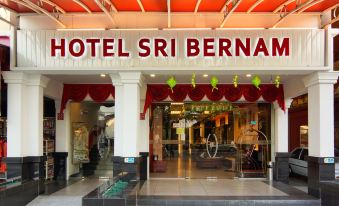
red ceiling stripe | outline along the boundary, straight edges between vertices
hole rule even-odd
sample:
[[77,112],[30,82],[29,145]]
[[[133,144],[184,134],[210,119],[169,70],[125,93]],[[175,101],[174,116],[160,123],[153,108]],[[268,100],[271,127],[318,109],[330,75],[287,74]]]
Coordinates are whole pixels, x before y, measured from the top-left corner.
[[[198,0],[171,0],[171,11],[176,12],[193,12],[195,7]],[[167,12],[167,0],[141,0],[146,12]],[[202,0],[199,7],[198,12],[219,12],[225,4],[226,0]],[[141,10],[136,0],[111,0],[119,12],[120,11],[135,11],[140,12]],[[261,4],[256,7],[252,12],[271,12],[284,2],[288,0],[264,0]],[[71,0],[51,0],[62,8],[67,12],[86,12],[83,8],[75,3]],[[324,0],[324,1],[309,8],[304,12],[320,12],[325,10],[339,3],[339,0]],[[9,0],[0,0],[0,4],[8,7],[20,13],[33,12],[26,7],[17,4]],[[235,11],[236,12],[247,12],[250,7],[257,1],[255,0],[243,0]],[[92,12],[102,12],[100,8],[97,6],[93,0],[80,0],[86,5],[87,5]],[[47,3],[43,3],[43,8],[51,12],[53,8],[49,5]],[[295,2],[289,4],[286,11],[289,11],[295,8]],[[35,4],[38,0],[32,0]]]

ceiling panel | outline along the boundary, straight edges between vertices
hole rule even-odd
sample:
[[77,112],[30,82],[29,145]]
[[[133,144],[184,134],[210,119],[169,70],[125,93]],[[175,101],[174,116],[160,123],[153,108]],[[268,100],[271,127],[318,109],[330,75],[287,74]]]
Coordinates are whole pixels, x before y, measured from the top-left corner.
[[142,3],[146,11],[155,12],[166,12],[167,10],[167,1],[165,0],[141,0]]
[[171,10],[174,12],[193,12],[195,9],[196,3],[197,5],[198,0],[171,0]]

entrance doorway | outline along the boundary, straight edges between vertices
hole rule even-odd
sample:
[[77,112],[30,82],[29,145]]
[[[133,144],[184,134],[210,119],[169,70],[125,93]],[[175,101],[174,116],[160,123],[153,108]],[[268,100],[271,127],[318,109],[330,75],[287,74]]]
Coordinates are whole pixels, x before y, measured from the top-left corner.
[[266,168],[267,162],[270,158],[270,135],[271,131],[270,124],[270,104],[264,103],[242,104],[232,104],[227,102],[219,103],[208,102],[192,103],[177,103],[158,103],[152,105],[150,125],[150,151],[151,155],[150,174],[150,178],[173,178],[212,179],[227,179],[237,177],[245,177],[244,173],[251,173],[252,177],[262,177],[266,175]]

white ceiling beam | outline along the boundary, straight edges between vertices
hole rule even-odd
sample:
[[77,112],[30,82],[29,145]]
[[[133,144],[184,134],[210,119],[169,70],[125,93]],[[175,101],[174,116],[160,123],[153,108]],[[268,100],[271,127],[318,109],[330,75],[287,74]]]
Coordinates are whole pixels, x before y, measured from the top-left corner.
[[224,13],[226,10],[229,3],[231,3],[232,0],[227,0],[224,5],[220,11],[220,13]]
[[16,28],[18,27],[18,26],[4,18],[0,16],[0,21],[2,21]]
[[116,22],[111,14],[103,4],[98,0],[94,0],[94,1],[99,7],[106,15],[110,20],[113,24],[114,25],[116,25]]
[[336,8],[337,7],[339,7],[339,3],[336,4],[330,7],[323,11],[323,13],[327,13],[326,12]]
[[[110,8],[115,12],[117,13],[118,11],[111,1],[112,0],[104,0],[108,5],[109,3]],[[104,5],[103,4],[103,6],[104,6]]]
[[313,2],[307,6],[306,6],[298,11],[297,14],[299,14],[313,6],[324,1],[325,0],[317,0]]
[[223,28],[226,22],[229,18],[230,16],[236,9],[240,4],[242,0],[236,0],[238,1],[234,4],[236,5],[233,5],[231,10],[225,15],[223,20],[220,26],[220,28]]
[[9,0],[13,2],[21,5],[32,10],[34,12],[39,13],[37,14],[42,14],[42,12],[41,12],[37,9],[36,9],[24,2],[20,0]]
[[329,22],[323,25],[322,26],[323,29],[327,29],[328,27],[329,26],[334,23],[338,22],[339,20],[339,16],[336,17]]
[[202,0],[197,0],[197,2],[195,6],[194,13],[197,13]]
[[73,0],[73,2],[74,2],[80,6],[90,14],[92,14],[92,12],[87,5],[86,5],[80,0]]
[[170,0],[167,0],[167,8],[168,12],[167,23],[167,27],[170,28],[171,28],[171,9]]
[[11,12],[15,14],[17,14],[17,10],[16,12],[15,10],[10,8],[10,7],[0,4],[0,8],[2,8]]
[[283,14],[279,20],[271,27],[274,28],[275,28],[287,17],[295,13],[299,10],[302,9],[307,6],[314,2],[314,0],[309,0],[300,5],[295,8],[289,12],[285,14]]
[[248,10],[247,12],[248,14],[252,12],[257,6],[261,4],[264,0],[257,0]]
[[48,4],[53,7],[54,7],[62,13],[64,14],[67,12],[65,10],[58,5],[53,2],[52,2],[49,0],[41,0],[41,1],[46,3],[47,4]]
[[280,11],[286,6],[292,3],[293,2],[297,1],[295,0],[289,0],[279,5],[273,12],[274,13],[276,13]]
[[139,6],[143,13],[144,12],[145,12],[144,6],[143,5],[141,1],[142,0],[137,0],[137,2]]
[[49,17],[57,23],[63,28],[66,28],[66,25],[62,23],[59,19],[52,15],[51,13],[35,4],[28,0],[22,0],[26,3],[31,6],[31,7],[36,9],[43,13]]

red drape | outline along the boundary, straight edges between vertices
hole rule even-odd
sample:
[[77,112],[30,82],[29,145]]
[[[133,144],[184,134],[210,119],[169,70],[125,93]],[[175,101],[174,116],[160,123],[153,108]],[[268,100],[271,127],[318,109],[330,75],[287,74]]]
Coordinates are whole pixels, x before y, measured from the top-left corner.
[[206,96],[209,100],[214,101],[220,101],[224,96],[228,101],[233,102],[238,101],[244,95],[245,100],[249,102],[255,102],[261,97],[267,102],[271,103],[276,101],[285,112],[284,92],[282,84],[279,88],[272,84],[262,84],[259,89],[250,84],[240,84],[237,88],[232,84],[224,84],[218,85],[218,90],[214,89],[212,92],[212,86],[207,84],[202,84],[198,85],[194,88],[189,84],[179,84],[174,87],[172,92],[168,85],[164,84],[153,84],[147,86],[146,99],[144,107],[144,115],[152,102],[162,101],[169,97],[172,101],[180,102],[184,101],[187,96],[193,101],[197,102],[202,100]]
[[114,87],[112,84],[64,84],[62,99],[61,103],[60,112],[58,115],[58,119],[63,119],[63,112],[66,107],[67,102],[70,100],[74,101],[79,102],[83,101],[86,97],[88,95],[96,102],[100,103],[105,101],[110,95],[115,96],[115,92]]

